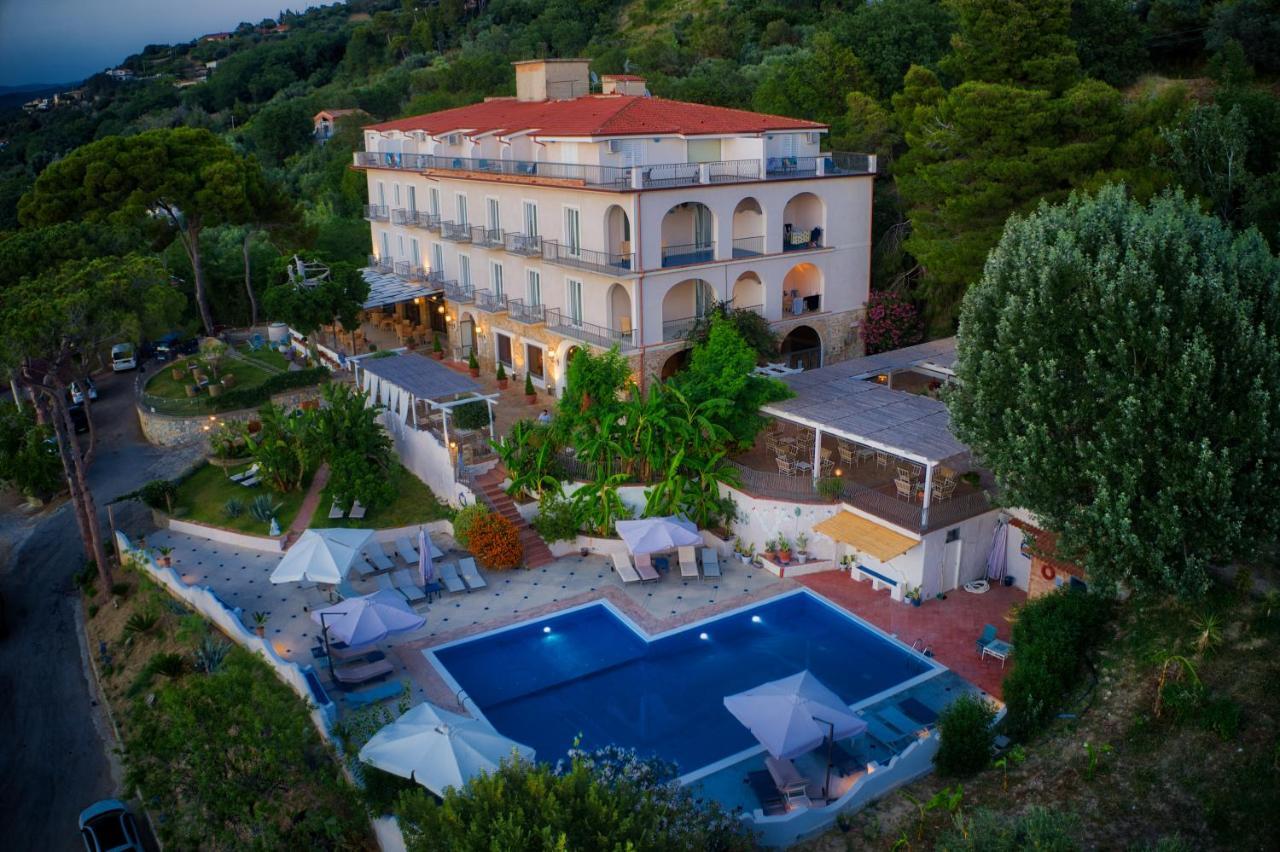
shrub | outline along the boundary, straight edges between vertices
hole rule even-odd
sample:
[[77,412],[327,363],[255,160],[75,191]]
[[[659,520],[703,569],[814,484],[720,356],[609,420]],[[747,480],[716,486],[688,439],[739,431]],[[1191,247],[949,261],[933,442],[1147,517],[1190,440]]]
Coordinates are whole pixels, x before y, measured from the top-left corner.
[[433,352],[442,352],[443,350],[439,334],[437,333],[433,335],[432,348]]
[[249,506],[249,513],[254,519],[264,523],[269,523],[282,506],[282,503],[273,502],[269,495],[263,494],[256,496]]
[[142,502],[150,508],[158,510],[164,510],[172,513],[172,504],[177,492],[177,487],[172,481],[164,479],[156,479],[146,483],[138,490],[137,495]]
[[954,776],[970,776],[986,768],[990,762],[994,735],[992,725],[995,715],[994,711],[986,701],[977,696],[966,694],[951,702],[940,715],[938,723],[941,740],[940,746],[934,757],[934,763],[942,774]]
[[207,674],[217,673],[231,648],[228,642],[209,636],[205,636],[200,645],[194,653],[195,665],[198,670]]
[[574,504],[556,493],[546,492],[539,503],[539,512],[532,525],[544,540],[551,542],[575,539],[581,528],[581,522]]
[[127,641],[137,636],[151,633],[157,626],[159,622],[159,614],[153,610],[143,610],[132,614],[127,618],[123,630],[123,638]]
[[239,497],[232,497],[225,502],[222,508],[223,514],[230,519],[234,519],[242,516],[245,510],[245,504]]
[[843,481],[837,477],[823,477],[817,481],[816,489],[819,495],[829,500],[835,500],[839,498],[843,490]]
[[468,365],[469,369],[474,371],[479,369],[479,363],[474,350],[469,353],[468,360]]
[[505,380],[508,378],[507,374],[505,370],[505,367],[500,361],[497,366],[496,373],[496,379],[500,381]]
[[535,395],[536,391],[530,374],[526,373],[526,376],[524,384],[524,391],[527,396],[531,396]]
[[127,596],[131,588],[129,584],[125,582],[114,582],[110,588],[110,592],[113,596],[122,597]]
[[463,507],[456,512],[453,522],[454,538],[462,548],[470,548],[469,532],[475,521],[490,514],[485,504],[475,503]]
[[488,428],[490,420],[488,403],[482,401],[477,401],[458,406],[453,411],[454,422],[457,428],[465,430],[478,430]]
[[269,401],[273,395],[289,390],[310,386],[329,381],[330,372],[322,366],[294,371],[288,371],[271,376],[259,385],[251,387],[236,387],[223,392],[216,402],[219,410],[228,410],[257,407]]
[[517,528],[510,520],[500,514],[490,513],[476,520],[471,524],[468,535],[470,541],[469,548],[481,565],[487,568],[494,569],[514,568],[522,563],[524,555]]
[[1021,852],[1025,850],[1042,850],[1046,852],[1072,852],[1082,848],[1074,839],[1076,820],[1072,815],[1033,805],[1024,813],[1009,817],[1000,815],[985,809],[979,809],[971,816],[955,815],[955,827],[943,834],[934,847],[935,852],[970,852],[977,849],[986,852]]
[[1030,601],[1021,608],[1013,628],[1013,641],[1018,662],[1003,684],[1004,699],[1008,709],[1007,723],[1010,733],[1017,737],[1031,736],[1051,721],[1079,682],[1087,656],[1097,643],[1109,616],[1109,603],[1099,595],[1063,589]]
[[865,315],[862,328],[867,355],[893,350],[920,342],[923,338],[923,324],[918,310],[915,305],[897,293],[877,290],[870,293],[865,309]]

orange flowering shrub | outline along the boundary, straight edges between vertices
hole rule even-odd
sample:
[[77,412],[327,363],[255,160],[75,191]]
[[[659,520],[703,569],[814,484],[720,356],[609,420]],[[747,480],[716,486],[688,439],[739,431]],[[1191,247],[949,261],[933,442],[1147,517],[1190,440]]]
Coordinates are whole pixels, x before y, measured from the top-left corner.
[[474,520],[469,531],[469,548],[481,565],[489,569],[504,569],[518,567],[523,563],[524,554],[518,531],[514,524],[504,516],[496,513],[490,513]]

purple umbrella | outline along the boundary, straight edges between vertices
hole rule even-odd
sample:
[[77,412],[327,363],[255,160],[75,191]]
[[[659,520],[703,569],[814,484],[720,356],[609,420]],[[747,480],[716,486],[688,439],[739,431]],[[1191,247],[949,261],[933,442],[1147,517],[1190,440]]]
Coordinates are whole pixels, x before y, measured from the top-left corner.
[[434,547],[424,527],[420,527],[418,544],[420,577],[422,585],[425,588],[435,581],[435,572],[432,554]]

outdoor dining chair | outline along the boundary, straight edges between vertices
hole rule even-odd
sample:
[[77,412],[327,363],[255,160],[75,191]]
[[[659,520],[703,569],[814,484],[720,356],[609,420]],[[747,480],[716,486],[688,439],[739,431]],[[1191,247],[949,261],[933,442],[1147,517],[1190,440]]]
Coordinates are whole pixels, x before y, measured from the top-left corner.
[[878,467],[887,469],[889,467],[890,459],[889,455],[887,452],[876,450],[875,453],[877,465]]
[[847,467],[851,467],[854,463],[852,447],[846,442],[842,440],[838,442],[838,449],[841,463]]
[[783,454],[776,457],[776,461],[779,473],[783,475],[790,476],[794,475],[794,469],[792,460]]
[[899,477],[894,480],[896,491],[896,496],[902,499],[911,500],[913,495],[914,489],[913,484],[909,481]]

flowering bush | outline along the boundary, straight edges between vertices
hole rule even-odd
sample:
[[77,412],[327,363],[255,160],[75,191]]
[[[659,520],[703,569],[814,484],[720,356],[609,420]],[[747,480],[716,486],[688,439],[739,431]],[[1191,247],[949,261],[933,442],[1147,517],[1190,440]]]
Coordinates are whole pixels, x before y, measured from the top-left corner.
[[863,334],[867,355],[892,350],[920,342],[923,338],[923,325],[917,307],[900,295],[889,291],[872,291],[866,304],[863,325]]
[[518,567],[523,561],[523,547],[520,541],[518,530],[512,522],[500,514],[491,513],[473,520],[469,530],[469,548],[480,564],[489,569],[501,569]]
[[489,514],[489,510],[484,504],[474,503],[463,507],[457,511],[453,520],[454,538],[462,548],[470,548],[470,529],[477,520]]

